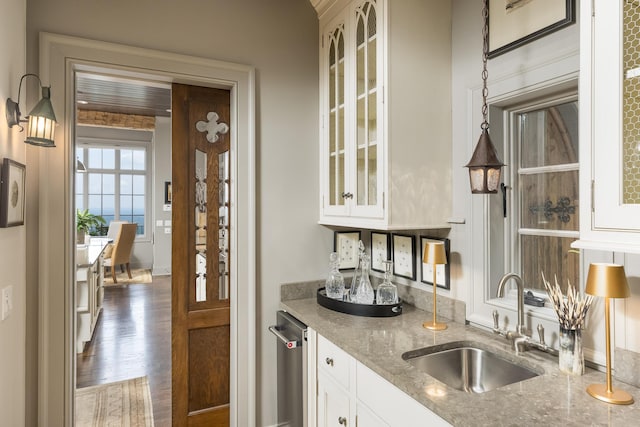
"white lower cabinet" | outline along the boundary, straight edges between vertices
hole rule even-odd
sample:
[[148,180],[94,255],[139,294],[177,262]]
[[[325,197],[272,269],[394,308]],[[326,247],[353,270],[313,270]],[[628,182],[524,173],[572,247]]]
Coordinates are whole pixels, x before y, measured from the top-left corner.
[[450,426],[447,422],[416,401],[389,382],[359,362],[318,333],[317,338],[317,400],[310,405],[317,404],[317,426],[322,427],[335,426],[333,427],[377,427]]

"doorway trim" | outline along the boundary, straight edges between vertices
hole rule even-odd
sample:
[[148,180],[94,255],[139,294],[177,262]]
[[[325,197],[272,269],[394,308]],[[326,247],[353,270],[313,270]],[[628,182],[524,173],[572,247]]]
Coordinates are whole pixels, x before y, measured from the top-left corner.
[[256,402],[255,300],[256,276],[255,171],[255,72],[253,67],[203,58],[49,33],[40,33],[40,76],[44,84],[52,87],[52,101],[59,123],[55,138],[56,148],[38,151],[39,272],[38,420],[41,425],[72,426],[74,413],[75,366],[74,307],[75,293],[73,287],[64,284],[74,283],[75,265],[74,219],[73,214],[74,198],[70,191],[75,163],[74,145],[75,97],[74,73],[80,70],[108,70],[116,75],[143,79],[231,89],[231,127],[237,130],[231,141],[231,160],[234,164],[236,209],[232,222],[238,226],[230,231],[237,244],[230,252],[233,277],[237,278],[231,294],[231,426],[254,425]]

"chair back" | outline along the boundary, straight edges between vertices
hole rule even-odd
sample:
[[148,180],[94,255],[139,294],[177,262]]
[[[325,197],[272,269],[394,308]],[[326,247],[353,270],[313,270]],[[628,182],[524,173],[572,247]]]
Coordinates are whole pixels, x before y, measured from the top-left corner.
[[121,225],[125,223],[128,223],[128,221],[119,221],[115,220],[110,222],[108,227],[107,236],[110,239],[114,241],[117,239]]
[[136,235],[137,227],[137,223],[121,223],[117,239],[116,239],[111,257],[111,266],[128,263],[130,259],[132,248]]

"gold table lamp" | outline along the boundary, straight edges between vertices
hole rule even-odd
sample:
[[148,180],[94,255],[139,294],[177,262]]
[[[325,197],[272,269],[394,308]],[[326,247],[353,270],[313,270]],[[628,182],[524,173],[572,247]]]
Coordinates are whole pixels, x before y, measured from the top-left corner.
[[586,391],[593,397],[608,403],[617,404],[630,404],[634,402],[633,398],[630,394],[623,390],[614,390],[612,386],[611,371],[610,314],[610,298],[629,298],[630,292],[623,266],[614,264],[600,263],[591,263],[589,269],[585,292],[588,294],[605,298],[606,359],[606,384],[592,384],[587,387]]
[[432,265],[433,271],[433,321],[423,322],[423,327],[432,330],[443,330],[447,328],[446,323],[438,323],[436,320],[436,269],[438,264],[447,264],[444,242],[429,242],[427,246],[427,250],[424,255],[423,262]]

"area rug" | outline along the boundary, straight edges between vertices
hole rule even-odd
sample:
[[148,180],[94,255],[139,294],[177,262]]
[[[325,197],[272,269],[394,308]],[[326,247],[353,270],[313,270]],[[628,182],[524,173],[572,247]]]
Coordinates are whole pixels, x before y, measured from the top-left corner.
[[147,376],[116,382],[76,389],[76,409],[75,426],[82,427],[154,427],[152,404]]
[[140,284],[151,283],[152,279],[151,270],[147,269],[131,269],[132,279],[129,279],[127,272],[122,273],[119,267],[116,267],[116,275],[117,283],[113,282],[110,271],[104,274],[104,285],[108,286],[109,285],[134,284]]

